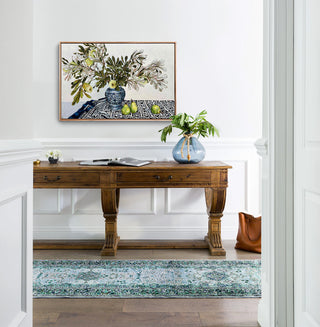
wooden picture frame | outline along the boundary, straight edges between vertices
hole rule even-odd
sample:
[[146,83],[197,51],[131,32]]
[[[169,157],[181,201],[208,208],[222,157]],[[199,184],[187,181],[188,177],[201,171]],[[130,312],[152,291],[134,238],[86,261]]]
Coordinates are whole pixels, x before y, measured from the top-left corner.
[[59,47],[59,121],[143,121],[170,120],[171,116],[176,114],[176,42],[60,42]]

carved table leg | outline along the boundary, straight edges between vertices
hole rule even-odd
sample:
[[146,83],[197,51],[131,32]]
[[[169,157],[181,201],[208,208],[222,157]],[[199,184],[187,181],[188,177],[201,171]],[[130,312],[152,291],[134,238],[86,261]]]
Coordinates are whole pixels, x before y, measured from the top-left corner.
[[227,252],[223,249],[221,239],[221,217],[223,216],[223,212],[225,204],[226,196],[226,188],[205,188],[205,194],[208,217],[208,234],[205,238],[209,245],[209,250],[211,255],[218,256],[225,256]]
[[120,189],[101,189],[101,197],[103,213],[105,220],[105,242],[101,252],[101,256],[115,256],[117,251],[118,243],[120,238],[117,233],[117,218],[119,203],[120,193]]

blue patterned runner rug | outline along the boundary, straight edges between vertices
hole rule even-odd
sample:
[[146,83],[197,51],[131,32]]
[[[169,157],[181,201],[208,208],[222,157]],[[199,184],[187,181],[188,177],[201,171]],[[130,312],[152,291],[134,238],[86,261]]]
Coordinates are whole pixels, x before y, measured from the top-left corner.
[[35,260],[33,274],[33,292],[34,298],[70,298],[191,298],[236,297],[261,297],[261,279],[260,275],[261,265],[260,260],[238,260],[234,261],[220,260]]

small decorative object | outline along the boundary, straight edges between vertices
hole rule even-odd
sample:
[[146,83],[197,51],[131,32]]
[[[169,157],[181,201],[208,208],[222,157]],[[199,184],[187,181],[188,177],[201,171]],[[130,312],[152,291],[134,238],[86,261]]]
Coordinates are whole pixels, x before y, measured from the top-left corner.
[[46,157],[47,157],[50,164],[57,164],[57,163],[61,157],[62,155],[61,151],[57,150],[50,150],[46,153]]
[[198,139],[201,135],[203,137],[207,137],[216,135],[219,136],[219,132],[217,128],[212,125],[211,123],[206,120],[207,111],[204,110],[194,117],[193,117],[185,113],[178,114],[171,117],[172,123],[158,132],[162,132],[161,137],[161,141],[166,142],[167,135],[171,134],[173,128],[177,128],[183,130],[179,135],[183,134],[183,136],[176,145],[173,150],[173,157],[177,162],[182,163],[197,163],[204,159],[205,155],[205,149],[199,141],[194,135],[197,135]]
[[37,160],[36,160],[33,162],[34,166],[39,166],[41,162],[38,158]]
[[[175,76],[176,44],[172,42],[93,42],[89,43],[73,42],[60,42],[60,120],[168,120],[176,113],[175,102]],[[136,99],[133,104],[128,99]]]

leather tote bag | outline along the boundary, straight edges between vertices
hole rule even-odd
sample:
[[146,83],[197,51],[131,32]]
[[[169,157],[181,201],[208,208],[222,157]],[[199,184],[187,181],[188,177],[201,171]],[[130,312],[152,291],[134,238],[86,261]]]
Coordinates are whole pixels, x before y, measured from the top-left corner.
[[246,213],[240,212],[239,215],[239,225],[238,230],[237,241],[235,247],[236,249],[240,249],[253,252],[261,253],[261,216],[256,218],[251,215]]

